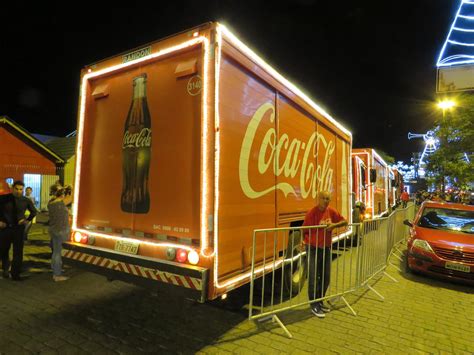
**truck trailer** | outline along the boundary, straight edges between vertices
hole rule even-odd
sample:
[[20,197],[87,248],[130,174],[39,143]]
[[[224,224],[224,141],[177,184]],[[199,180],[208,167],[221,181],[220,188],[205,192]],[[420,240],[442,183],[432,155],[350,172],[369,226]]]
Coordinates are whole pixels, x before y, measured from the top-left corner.
[[[171,290],[179,288],[200,302],[213,299],[249,282],[252,253],[252,238],[254,229],[285,227],[301,224],[307,211],[316,204],[318,191],[329,190],[333,193],[332,206],[351,222],[351,133],[317,104],[275,70],[220,23],[207,23],[200,26],[87,66],[82,70],[79,103],[76,166],[71,240],[64,244],[63,255],[65,262],[117,279],[140,283]],[[335,240],[349,236],[350,230],[334,236]],[[264,255],[255,254],[257,268]]]
[[360,197],[366,199],[366,218],[379,218],[389,213],[389,167],[380,155],[373,148],[358,148],[352,150],[352,158],[361,160],[357,160],[362,168],[360,170],[365,176],[360,179],[365,182],[364,194],[361,190]]

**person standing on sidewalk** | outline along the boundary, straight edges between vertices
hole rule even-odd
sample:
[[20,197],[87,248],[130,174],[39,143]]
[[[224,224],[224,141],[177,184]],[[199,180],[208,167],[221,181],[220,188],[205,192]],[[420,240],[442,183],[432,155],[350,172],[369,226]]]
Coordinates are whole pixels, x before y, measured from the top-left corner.
[[51,264],[53,273],[53,280],[56,282],[68,280],[68,277],[62,275],[62,243],[68,239],[70,231],[69,220],[69,212],[67,207],[72,201],[72,196],[64,194],[66,193],[64,188],[60,186],[54,185],[51,188],[51,192],[53,197],[48,204],[49,218],[49,232],[51,240],[52,252]]
[[9,252],[12,241],[13,228],[18,225],[18,221],[16,216],[16,212],[15,199],[12,193],[7,194],[0,196],[0,259],[2,263],[2,276],[5,280],[10,277],[9,271],[10,267]]
[[[9,222],[4,229],[2,233],[6,239],[2,243],[0,254],[2,255],[3,264],[7,264],[3,268],[3,276],[8,278],[8,267],[9,265],[8,254],[10,250],[10,245],[13,244],[13,258],[10,272],[14,281],[21,281],[22,279],[20,275],[23,263],[23,250],[25,226],[35,218],[36,214],[36,209],[30,199],[23,196],[23,191],[25,184],[19,180],[13,183],[13,191],[11,194],[13,197],[13,206],[11,201],[7,202],[4,208],[4,214],[8,215]],[[26,210],[30,211],[28,218],[25,218],[25,214]],[[6,198],[11,199],[11,197]]]
[[406,189],[405,188],[400,197],[403,205],[403,208],[406,208],[407,206],[407,204],[409,200],[409,195]]
[[[309,259],[309,270],[308,297],[310,301],[324,297],[329,285],[330,279],[332,255],[331,256],[332,232],[335,228],[346,226],[347,222],[341,214],[336,210],[329,206],[331,199],[331,194],[325,190],[318,193],[318,204],[307,213],[304,221],[303,226],[311,226],[326,225],[326,228],[311,229],[305,230],[305,241],[307,253],[307,259]],[[325,318],[325,313],[329,312],[329,308],[325,307],[322,301],[311,302],[311,309],[313,314],[320,318]]]

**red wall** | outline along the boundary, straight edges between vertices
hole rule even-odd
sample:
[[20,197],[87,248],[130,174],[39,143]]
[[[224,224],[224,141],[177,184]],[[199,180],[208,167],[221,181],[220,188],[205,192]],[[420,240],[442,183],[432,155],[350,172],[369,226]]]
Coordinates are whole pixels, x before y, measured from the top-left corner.
[[12,178],[15,180],[22,180],[25,173],[33,174],[52,175],[56,175],[56,165],[53,157],[49,157],[49,155],[34,143],[24,136],[10,127],[5,125],[0,125],[0,180],[3,182],[7,178]]

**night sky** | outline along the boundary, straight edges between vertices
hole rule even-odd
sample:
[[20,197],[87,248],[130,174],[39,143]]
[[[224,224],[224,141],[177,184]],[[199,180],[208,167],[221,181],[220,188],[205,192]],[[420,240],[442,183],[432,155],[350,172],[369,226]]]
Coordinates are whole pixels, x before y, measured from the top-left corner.
[[0,115],[7,115],[31,132],[62,136],[75,130],[80,70],[83,66],[211,20],[221,21],[237,34],[244,42],[353,132],[354,147],[376,147],[399,159],[409,159],[412,152],[422,150],[422,141],[407,141],[407,132],[424,132],[432,127],[434,121],[439,113],[433,104],[436,100],[435,87],[436,74],[435,63],[460,2],[452,0],[334,1],[321,0],[265,1],[200,0],[191,2],[173,1],[134,2],[127,6],[115,2],[110,7],[104,2],[41,2],[37,4],[1,5]]

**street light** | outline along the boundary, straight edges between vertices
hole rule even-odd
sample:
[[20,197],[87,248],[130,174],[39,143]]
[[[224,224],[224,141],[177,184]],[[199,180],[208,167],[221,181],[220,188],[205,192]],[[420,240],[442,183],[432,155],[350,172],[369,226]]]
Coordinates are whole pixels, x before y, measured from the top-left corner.
[[441,109],[442,109],[443,115],[443,121],[445,118],[445,111],[448,109],[450,109],[456,106],[456,104],[454,101],[450,100],[444,100],[439,102],[438,102],[437,106]]
[[456,104],[454,101],[450,100],[446,100],[438,102],[438,107],[442,109],[444,113],[444,110],[452,108],[457,105]]

